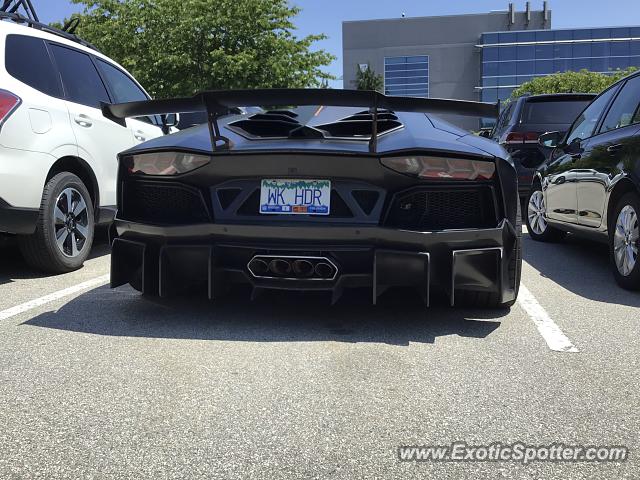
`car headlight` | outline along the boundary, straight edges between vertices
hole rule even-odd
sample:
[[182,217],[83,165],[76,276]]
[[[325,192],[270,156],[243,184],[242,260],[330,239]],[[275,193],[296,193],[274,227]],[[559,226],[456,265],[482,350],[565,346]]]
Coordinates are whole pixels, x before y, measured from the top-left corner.
[[483,161],[426,156],[407,156],[405,157],[396,157],[382,158],[380,163],[393,170],[402,173],[407,174],[426,179],[443,180],[491,180],[495,174],[495,164],[491,161]]
[[123,160],[130,174],[137,174],[166,176],[183,174],[201,167],[210,162],[210,157],[196,154],[179,152],[154,152],[150,153],[138,154],[128,157]]

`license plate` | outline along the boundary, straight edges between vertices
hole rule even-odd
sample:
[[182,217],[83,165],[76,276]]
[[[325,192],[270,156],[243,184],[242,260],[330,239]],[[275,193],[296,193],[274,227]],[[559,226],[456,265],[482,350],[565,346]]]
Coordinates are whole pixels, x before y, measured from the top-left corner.
[[330,180],[308,180],[286,179],[261,179],[260,214],[282,214],[329,215],[330,211],[331,184]]

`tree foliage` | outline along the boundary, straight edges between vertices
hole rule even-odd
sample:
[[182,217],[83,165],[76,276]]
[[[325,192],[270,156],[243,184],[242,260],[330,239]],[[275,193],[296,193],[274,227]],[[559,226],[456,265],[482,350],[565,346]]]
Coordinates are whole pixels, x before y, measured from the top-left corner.
[[207,89],[252,88],[300,88],[321,85],[322,80],[334,78],[321,69],[335,58],[325,51],[312,48],[316,42],[325,38],[322,34],[296,38],[292,18],[300,12],[299,8],[288,4],[287,0],[144,0],[71,0],[75,3],[85,5],[80,17],[79,36],[97,46],[101,51],[127,68],[153,96],[159,98],[192,94]]
[[356,84],[358,90],[371,90],[381,92],[383,92],[384,84],[383,80],[382,75],[376,74],[369,64],[367,68],[363,70],[358,65],[356,75]]
[[519,87],[513,90],[510,98],[514,99],[526,94],[530,94],[534,95],[539,94],[566,93],[599,93],[612,84],[620,79],[636,70],[635,66],[624,70],[617,70],[609,74],[598,73],[585,70],[581,70],[577,72],[569,71],[536,78],[524,83]]

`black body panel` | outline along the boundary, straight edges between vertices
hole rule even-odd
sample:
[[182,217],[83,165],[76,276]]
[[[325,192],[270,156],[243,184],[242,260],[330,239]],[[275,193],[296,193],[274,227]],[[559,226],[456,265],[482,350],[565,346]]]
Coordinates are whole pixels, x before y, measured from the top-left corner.
[[[234,283],[250,284],[255,294],[266,289],[329,291],[335,302],[346,288],[371,288],[373,302],[389,287],[414,288],[427,304],[434,290],[449,296],[452,304],[460,290],[493,293],[503,303],[514,301],[517,291],[518,236],[515,231],[518,192],[516,173],[504,150],[493,142],[462,132],[422,113],[377,111],[377,115],[350,107],[268,111],[251,116],[231,116],[217,120],[217,138],[225,137],[225,144],[210,145],[211,129],[204,125],[150,141],[120,154],[118,203],[112,258],[112,287],[128,283],[147,294],[164,296],[199,287],[213,300]],[[329,215],[292,215],[259,213],[261,179],[330,180],[331,208]],[[495,174],[490,178],[421,178],[394,170],[382,164],[383,158],[416,156],[495,165]],[[210,157],[209,163],[186,173],[167,176],[130,173],[130,157],[154,152],[179,152]],[[423,101],[411,107],[411,99],[388,100],[419,112]],[[334,137],[353,131],[353,137]]]
[[36,228],[36,224],[39,214],[39,210],[37,209],[19,208],[11,206],[0,197],[0,232],[15,234],[32,234]]

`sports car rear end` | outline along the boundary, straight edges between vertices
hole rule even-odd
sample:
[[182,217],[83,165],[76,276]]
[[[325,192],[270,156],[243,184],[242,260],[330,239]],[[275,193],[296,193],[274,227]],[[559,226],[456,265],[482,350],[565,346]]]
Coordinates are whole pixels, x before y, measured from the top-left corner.
[[[347,92],[329,94],[312,90],[289,92],[292,104],[310,104],[312,94],[334,106],[271,110],[249,116],[214,118],[207,124],[148,142],[120,155],[118,214],[115,221],[116,237],[113,242],[111,281],[113,287],[129,283],[146,294],[165,297],[199,287],[212,299],[220,297],[232,284],[249,284],[254,294],[269,289],[329,291],[335,301],[349,288],[370,288],[373,303],[391,286],[414,290],[428,304],[434,292],[447,295],[452,305],[470,302],[487,306],[508,305],[515,300],[520,271],[520,229],[517,218],[517,183],[514,169],[503,150],[492,142],[467,134],[421,111],[434,103],[424,103],[421,109],[371,92],[373,108],[352,107],[364,103],[361,91],[350,100]],[[256,93],[245,93],[224,102],[213,92],[216,108],[247,104]],[[169,106],[149,105],[122,110],[121,114],[156,113]]]

